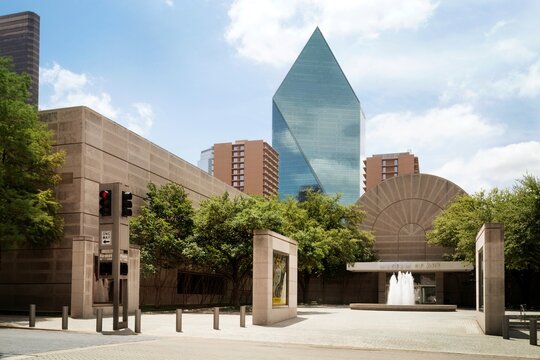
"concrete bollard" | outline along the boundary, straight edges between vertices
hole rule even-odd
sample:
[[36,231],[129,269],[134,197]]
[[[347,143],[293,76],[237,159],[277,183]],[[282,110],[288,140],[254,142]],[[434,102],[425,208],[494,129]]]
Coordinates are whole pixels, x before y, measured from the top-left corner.
[[102,308],[98,308],[97,310],[96,308],[96,332],[102,332],[103,316],[103,310]]
[[509,320],[508,316],[504,315],[503,314],[502,323],[502,335],[503,339],[509,339]]
[[529,341],[530,339],[530,345],[537,345],[537,320],[535,319],[530,319],[529,322],[530,332],[530,336]]
[[219,307],[214,307],[213,310],[213,329],[218,330],[219,330]]
[[135,333],[141,333],[141,311],[140,309],[136,309],[135,312]]
[[182,309],[177,309],[176,312],[176,332],[182,332]]
[[240,306],[240,327],[245,327],[245,322],[246,310],[246,306]]
[[69,307],[67,306],[63,306],[62,309],[62,330],[67,330],[68,328],[68,315]]
[[29,315],[29,327],[35,327],[36,317],[36,306],[35,304],[31,304],[30,306]]

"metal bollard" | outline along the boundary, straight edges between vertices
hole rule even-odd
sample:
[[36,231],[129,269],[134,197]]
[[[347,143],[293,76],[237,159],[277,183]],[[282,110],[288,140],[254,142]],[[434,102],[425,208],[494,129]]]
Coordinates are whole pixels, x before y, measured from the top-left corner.
[[530,319],[529,323],[530,327],[530,335],[529,341],[530,339],[530,345],[537,345],[537,320],[535,319]]
[[240,306],[240,327],[245,327],[245,322],[246,310],[246,306]]
[[135,333],[141,333],[141,311],[140,309],[136,309],[135,312]]
[[103,316],[103,310],[102,308],[98,308],[97,310],[96,308],[96,332],[102,332]]
[[182,332],[182,309],[177,309],[176,312],[176,332]]
[[67,330],[68,328],[68,315],[69,307],[67,306],[63,306],[62,309],[62,330]]
[[213,310],[213,329],[218,330],[219,330],[219,307],[214,307]]
[[509,339],[509,320],[508,316],[504,315],[503,314],[502,323],[502,335],[503,339]]
[[29,321],[29,327],[35,327],[36,317],[36,306],[35,304],[31,304],[30,306]]

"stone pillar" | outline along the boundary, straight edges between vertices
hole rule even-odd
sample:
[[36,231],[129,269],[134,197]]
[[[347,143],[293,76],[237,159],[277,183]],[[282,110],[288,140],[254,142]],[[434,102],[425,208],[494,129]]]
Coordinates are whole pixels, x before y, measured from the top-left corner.
[[[252,319],[253,325],[268,325],[289,319],[297,317],[297,242],[282,235],[268,230],[255,230],[253,240],[253,298]],[[278,256],[288,256],[286,278],[287,289],[286,298],[286,304],[274,305],[273,299],[274,279],[274,254],[278,254]]]
[[384,272],[379,272],[378,275],[378,303],[381,304],[386,304],[387,300],[386,287],[386,273]]
[[504,241],[503,224],[493,223],[495,224],[485,224],[480,230],[476,239],[476,297],[477,321],[486,335],[502,335],[502,322],[505,312],[504,253]]
[[134,313],[139,307],[140,274],[140,248],[136,245],[130,244],[129,252],[128,281],[129,290],[128,291],[128,310],[130,314]]
[[442,272],[437,272],[435,273],[436,291],[436,303],[439,304],[444,304],[444,273]]
[[73,237],[72,248],[72,268],[71,291],[71,318],[89,318],[93,317],[93,282],[94,260],[94,254],[97,249],[97,244],[92,236],[81,235]]

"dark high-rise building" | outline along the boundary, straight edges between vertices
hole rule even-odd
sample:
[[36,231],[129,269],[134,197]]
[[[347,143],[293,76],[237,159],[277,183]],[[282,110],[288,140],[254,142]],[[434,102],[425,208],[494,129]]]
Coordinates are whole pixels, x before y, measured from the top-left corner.
[[360,161],[362,140],[361,125],[364,120],[359,100],[318,27],[314,32],[273,97],[273,146],[280,155],[279,170],[279,193],[281,197],[291,196],[301,198],[307,188],[330,194],[342,193],[341,203],[354,204],[360,196],[361,182],[361,172]]
[[29,102],[36,105],[38,104],[39,79],[39,55],[40,33],[40,19],[38,15],[32,12],[23,12],[19,13],[0,16],[0,56],[6,56],[11,57],[13,61],[14,69],[17,73],[26,73],[30,76],[32,81],[30,89],[31,95]]

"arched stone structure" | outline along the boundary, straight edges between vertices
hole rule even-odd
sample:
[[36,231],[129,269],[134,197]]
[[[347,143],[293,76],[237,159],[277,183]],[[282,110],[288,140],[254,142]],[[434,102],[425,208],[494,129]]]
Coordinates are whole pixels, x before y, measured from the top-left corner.
[[364,194],[357,202],[366,212],[366,218],[361,226],[365,230],[372,231],[376,237],[375,248],[380,261],[442,261],[442,254],[449,251],[441,247],[428,245],[426,241],[426,232],[432,228],[432,222],[454,197],[465,193],[460,187],[448,180],[437,176],[426,174],[410,174],[391,178],[384,181]]

